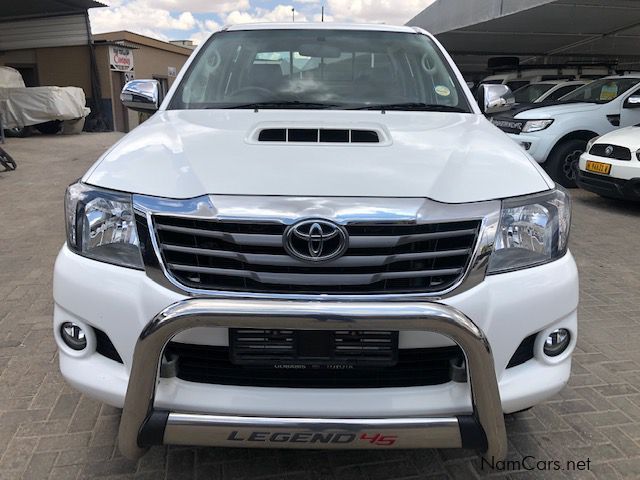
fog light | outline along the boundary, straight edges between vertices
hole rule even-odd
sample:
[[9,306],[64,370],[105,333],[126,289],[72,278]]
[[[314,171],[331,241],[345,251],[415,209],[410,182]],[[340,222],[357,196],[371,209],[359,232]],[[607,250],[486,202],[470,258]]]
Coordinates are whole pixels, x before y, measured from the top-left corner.
[[559,355],[565,351],[569,344],[571,339],[569,331],[567,329],[561,328],[553,331],[546,339],[544,345],[543,350],[546,355],[550,357],[554,357]]
[[62,339],[63,339],[67,346],[74,350],[82,350],[87,347],[87,342],[85,333],[81,327],[74,323],[70,322],[64,322],[61,326],[60,330]]

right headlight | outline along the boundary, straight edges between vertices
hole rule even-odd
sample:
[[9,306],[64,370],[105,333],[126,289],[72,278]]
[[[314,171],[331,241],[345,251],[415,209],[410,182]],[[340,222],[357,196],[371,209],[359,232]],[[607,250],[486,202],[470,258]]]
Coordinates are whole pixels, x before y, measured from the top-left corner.
[[81,255],[95,260],[135,269],[143,269],[142,259],[139,246],[131,195],[95,187],[78,182],[69,186],[66,192],[65,201],[65,208],[67,223],[67,245],[73,251]]
[[498,231],[489,265],[488,273],[493,274],[522,269],[544,264],[562,257],[567,250],[571,219],[571,206],[569,194],[560,186],[554,190],[546,193],[508,199],[503,201]]

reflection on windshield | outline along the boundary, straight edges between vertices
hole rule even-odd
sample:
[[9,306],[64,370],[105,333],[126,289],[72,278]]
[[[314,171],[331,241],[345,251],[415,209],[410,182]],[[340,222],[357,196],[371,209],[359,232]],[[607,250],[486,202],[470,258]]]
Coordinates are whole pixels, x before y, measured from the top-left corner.
[[514,95],[516,103],[533,103],[544,94],[556,85],[552,84],[530,84],[515,91]]
[[389,105],[398,110],[430,110],[471,112],[463,91],[437,46],[426,35],[397,32],[342,30],[284,30],[261,30],[229,31],[216,34],[195,59],[173,97],[170,108],[178,109],[227,108],[345,108],[353,109]]
[[577,102],[600,103],[606,103],[615,99],[639,83],[640,79],[634,78],[620,78],[606,79],[606,78],[595,81],[583,86],[559,99],[559,102]]

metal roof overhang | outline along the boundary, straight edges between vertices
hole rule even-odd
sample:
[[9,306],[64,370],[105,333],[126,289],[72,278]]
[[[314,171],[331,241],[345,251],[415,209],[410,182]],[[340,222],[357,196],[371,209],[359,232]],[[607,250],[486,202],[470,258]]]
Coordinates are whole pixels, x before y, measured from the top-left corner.
[[485,71],[487,57],[506,55],[518,56],[527,63],[560,63],[567,58],[578,60],[600,61],[618,59],[621,65],[637,64],[640,59],[640,0],[437,0],[407,24],[421,27],[435,34],[464,70],[465,65],[477,71],[483,61]]
[[39,18],[62,15],[82,13],[86,12],[90,8],[107,6],[95,0],[20,0],[8,1],[3,1],[0,10],[0,22],[11,20],[31,18]]

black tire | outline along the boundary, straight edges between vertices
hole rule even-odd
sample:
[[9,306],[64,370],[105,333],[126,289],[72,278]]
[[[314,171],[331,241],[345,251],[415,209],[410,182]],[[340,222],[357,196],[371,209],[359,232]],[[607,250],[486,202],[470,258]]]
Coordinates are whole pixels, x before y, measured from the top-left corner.
[[50,135],[55,135],[61,131],[62,123],[61,121],[51,121],[42,123],[35,126],[38,131],[43,134]]
[[567,188],[577,188],[576,181],[580,156],[586,151],[587,140],[574,139],[572,140],[567,140],[556,146],[550,155],[545,165],[545,168],[554,181]]
[[29,127],[17,127],[15,128],[5,129],[5,133],[6,137],[11,138],[24,138],[28,136],[29,136],[30,131]]

